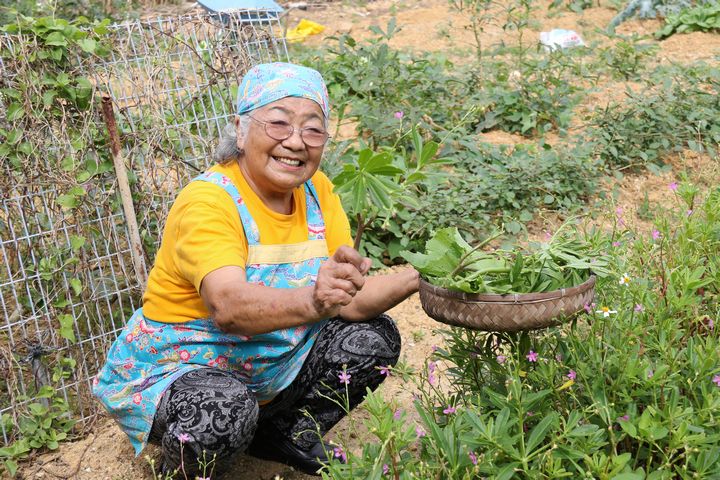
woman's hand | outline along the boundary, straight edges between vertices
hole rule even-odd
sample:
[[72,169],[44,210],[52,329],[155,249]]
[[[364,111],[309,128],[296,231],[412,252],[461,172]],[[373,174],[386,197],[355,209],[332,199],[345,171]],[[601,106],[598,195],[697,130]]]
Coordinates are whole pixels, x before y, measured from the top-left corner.
[[342,307],[351,303],[356,294],[362,289],[365,283],[365,276],[371,267],[371,260],[362,256],[353,248],[346,246],[341,246],[330,259],[321,266],[318,273],[316,282],[312,291],[312,300],[314,308],[322,318],[330,318],[338,315]]

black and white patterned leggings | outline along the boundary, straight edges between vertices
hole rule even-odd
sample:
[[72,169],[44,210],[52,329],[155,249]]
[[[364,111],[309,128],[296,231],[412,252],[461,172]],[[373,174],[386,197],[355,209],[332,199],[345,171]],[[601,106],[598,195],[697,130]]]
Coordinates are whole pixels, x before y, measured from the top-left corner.
[[279,431],[301,449],[307,450],[318,441],[317,431],[324,435],[345,415],[343,409],[325,397],[335,398],[344,393],[345,385],[340,383],[339,376],[344,370],[350,377],[348,388],[349,405],[352,409],[362,401],[367,387],[374,391],[384,378],[378,367],[396,364],[400,351],[400,335],[394,321],[386,314],[367,322],[346,322],[337,318],[329,320],[321,330],[304,364],[295,380],[268,404],[259,407],[254,395],[233,372],[211,368],[198,369],[185,374],[172,383],[161,399],[150,435],[150,441],[162,445],[163,471],[171,471],[180,466],[182,453],[183,467],[188,476],[196,474],[199,462],[215,459],[215,472],[222,471],[225,464],[234,454],[244,452],[251,442],[256,430],[268,425]]

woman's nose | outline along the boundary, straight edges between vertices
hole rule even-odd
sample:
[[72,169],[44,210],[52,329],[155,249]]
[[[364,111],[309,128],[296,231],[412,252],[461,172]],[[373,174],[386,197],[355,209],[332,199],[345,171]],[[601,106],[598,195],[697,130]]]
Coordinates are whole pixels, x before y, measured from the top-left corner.
[[289,137],[282,141],[282,145],[286,147],[293,150],[301,150],[305,148],[305,144],[302,138],[302,130],[298,128],[294,128],[293,131]]

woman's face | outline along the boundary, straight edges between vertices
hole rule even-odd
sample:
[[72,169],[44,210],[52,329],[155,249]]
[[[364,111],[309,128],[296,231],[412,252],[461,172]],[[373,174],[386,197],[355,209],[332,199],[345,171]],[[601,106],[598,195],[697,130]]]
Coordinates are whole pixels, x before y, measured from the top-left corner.
[[[286,97],[250,112],[252,118],[243,144],[243,132],[239,131],[239,121],[235,122],[238,129],[238,147],[244,149],[244,155],[240,161],[241,168],[247,180],[260,196],[265,198],[280,197],[291,194],[293,190],[312,177],[319,167],[324,146],[314,147],[307,146],[301,137],[301,129],[310,128],[325,130],[323,111],[317,103],[309,99],[298,97]],[[285,140],[272,139],[266,132],[265,126],[262,122],[285,122],[293,126],[294,132]]]

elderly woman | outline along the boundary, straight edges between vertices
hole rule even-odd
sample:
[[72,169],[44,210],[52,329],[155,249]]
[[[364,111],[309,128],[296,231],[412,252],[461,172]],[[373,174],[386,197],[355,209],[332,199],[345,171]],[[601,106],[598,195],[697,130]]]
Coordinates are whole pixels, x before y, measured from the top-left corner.
[[179,194],[167,218],[162,242],[144,294],[142,308],[136,311],[110,349],[106,363],[95,380],[94,392],[128,435],[138,455],[149,441],[161,445],[163,472],[180,468],[189,476],[211,460],[216,471],[238,452],[287,463],[312,474],[326,463],[333,450],[319,439],[346,414],[332,399],[347,394],[351,409],[362,401],[366,388],[375,389],[383,380],[379,367],[396,364],[400,350],[400,336],[394,323],[384,312],[418,290],[418,273],[411,269],[388,275],[367,276],[371,261],[352,249],[349,222],[328,178],[318,170],[326,142],[329,111],[327,91],[319,72],[285,62],[254,66],[245,76],[239,88],[236,118],[225,130],[217,154],[218,163],[188,184]]

